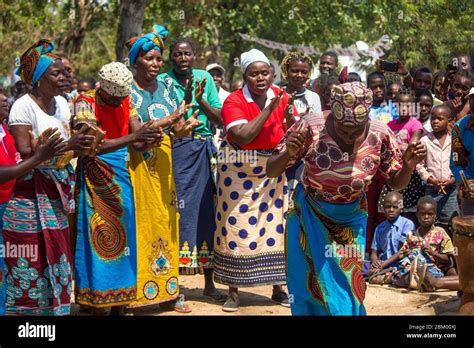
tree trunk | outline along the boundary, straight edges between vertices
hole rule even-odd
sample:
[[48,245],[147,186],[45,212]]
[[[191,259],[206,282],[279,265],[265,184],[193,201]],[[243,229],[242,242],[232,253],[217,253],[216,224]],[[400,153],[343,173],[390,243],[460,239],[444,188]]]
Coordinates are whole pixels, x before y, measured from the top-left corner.
[[141,34],[145,8],[147,1],[145,0],[121,0],[120,7],[120,17],[115,52],[116,50],[116,60],[123,62],[128,55],[128,50],[125,44],[130,38]]

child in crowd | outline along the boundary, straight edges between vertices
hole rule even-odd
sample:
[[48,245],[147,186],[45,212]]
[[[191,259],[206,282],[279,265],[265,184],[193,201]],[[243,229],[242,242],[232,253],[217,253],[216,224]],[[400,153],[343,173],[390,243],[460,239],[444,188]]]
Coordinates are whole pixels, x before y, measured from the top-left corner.
[[396,113],[395,106],[393,103],[387,104],[386,99],[386,83],[385,76],[380,72],[375,71],[368,75],[367,80],[367,87],[371,89],[373,93],[373,102],[372,106],[370,110],[369,117],[373,120],[378,120],[386,124],[392,120],[393,120]]
[[447,230],[449,230],[452,218],[458,214],[458,204],[457,204],[455,179],[450,168],[451,144],[451,137],[450,130],[448,126],[450,121],[450,108],[446,105],[441,104],[434,107],[431,116],[431,123],[432,131],[426,134],[421,138],[421,142],[427,147],[427,158],[417,165],[417,172],[421,179],[427,184],[426,189],[426,194],[434,198],[437,203],[437,210],[438,222]]
[[454,76],[450,86],[449,100],[444,103],[451,108],[451,112],[452,118],[454,123],[460,120],[464,117],[469,114],[470,110],[469,102],[467,97],[470,91],[470,88],[474,86],[471,85],[472,81],[471,82],[472,74],[468,71],[458,71]]
[[384,203],[384,211],[387,220],[378,225],[375,231],[370,258],[371,260],[371,267],[369,271],[369,283],[376,284],[391,283],[391,272],[397,269],[396,258],[392,257],[399,251],[405,240],[408,233],[415,230],[414,223],[400,215],[403,208],[403,197],[398,191],[392,191],[387,194]]
[[[415,99],[414,94],[407,90],[403,90],[397,97],[396,102],[399,117],[388,123],[389,128],[394,132],[397,138],[400,148],[402,152],[406,151],[408,145],[412,139],[415,141],[421,137],[423,133],[423,127],[420,121],[416,120],[415,105]],[[424,196],[424,190],[423,183],[417,173],[414,170],[409,185],[403,191],[404,211],[403,215],[413,221],[416,221],[415,213],[416,211],[416,205],[420,197]]]
[[432,107],[433,107],[433,98],[431,92],[428,90],[416,90],[416,98],[418,109],[418,119],[422,124],[425,132],[430,132],[432,131],[430,119]]
[[[459,289],[459,281],[457,273],[454,266],[454,248],[451,239],[444,229],[434,225],[436,217],[437,205],[435,200],[430,196],[424,196],[419,201],[417,207],[417,216],[420,226],[416,231],[408,234],[405,242],[398,253],[401,259],[398,263],[399,267],[399,276],[398,285],[402,282],[408,283],[409,288],[425,291],[432,291],[439,288],[455,290]],[[407,280],[408,273],[410,274]]]
[[443,103],[446,100],[447,96],[446,92],[443,86],[445,80],[446,74],[444,71],[438,71],[434,74],[433,79],[432,91],[433,93],[433,99],[434,105],[438,105]]
[[400,83],[394,82],[393,82],[387,85],[387,91],[386,96],[387,102],[390,102],[395,103],[397,95],[399,94],[403,87]]
[[[294,105],[300,115],[308,111],[317,113],[321,112],[321,105],[320,98],[318,94],[306,88],[305,84],[311,73],[313,67],[313,63],[310,57],[302,54],[292,52],[286,55],[283,59],[280,66],[282,78],[287,81],[286,91],[290,94],[294,95]],[[299,116],[294,118],[299,119]]]

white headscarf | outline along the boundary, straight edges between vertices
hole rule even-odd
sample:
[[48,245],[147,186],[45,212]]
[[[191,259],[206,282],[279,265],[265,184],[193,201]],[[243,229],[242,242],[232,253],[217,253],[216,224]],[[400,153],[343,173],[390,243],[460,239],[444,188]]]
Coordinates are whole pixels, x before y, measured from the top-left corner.
[[255,62],[263,62],[269,65],[270,65],[270,61],[269,60],[265,55],[264,53],[257,49],[251,49],[250,51],[242,53],[241,56],[241,69],[244,74],[246,70],[249,65]]

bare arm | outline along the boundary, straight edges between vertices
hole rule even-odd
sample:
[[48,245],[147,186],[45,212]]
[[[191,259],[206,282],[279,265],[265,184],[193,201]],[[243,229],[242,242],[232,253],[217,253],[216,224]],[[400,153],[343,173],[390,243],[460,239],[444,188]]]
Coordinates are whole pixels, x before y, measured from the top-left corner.
[[413,171],[416,167],[416,165],[422,161],[426,156],[426,147],[419,139],[415,132],[406,150],[403,155],[403,165],[401,169],[396,172],[388,181],[387,179],[387,184],[394,190],[398,191],[404,188],[409,184]]
[[98,152],[100,154],[108,153],[127,146],[131,145],[138,151],[145,151],[148,149],[147,142],[157,141],[158,134],[162,134],[161,129],[153,127],[147,124],[142,125],[139,121],[137,117],[129,121],[129,134],[119,138],[113,139],[109,139],[105,140]]
[[383,269],[390,265],[391,264],[399,260],[402,254],[399,250],[397,253],[393,255],[388,259],[382,262],[382,266],[381,268]]
[[222,118],[221,115],[221,109],[212,107],[204,100],[202,100],[199,104],[200,109],[206,114],[211,122],[218,126],[222,126],[223,124]]
[[31,139],[29,133],[32,129],[32,125],[14,125],[10,127],[10,131],[15,141],[15,145],[17,150],[20,154],[22,159],[26,159],[30,157],[33,153],[31,145]]
[[283,91],[266,107],[251,121],[245,124],[236,125],[227,130],[234,142],[241,146],[246,145],[252,142],[260,133],[269,117],[279,104],[283,93]]
[[[4,165],[0,166],[0,183],[4,183],[11,180],[21,177],[25,175],[43,162],[63,153],[66,145],[64,141],[56,131],[58,129],[49,129],[45,131],[46,134],[44,140],[39,141],[36,147],[36,152],[32,153],[31,156],[15,165]],[[28,136],[31,145],[32,134],[31,131]],[[30,149],[32,152],[31,146]]]

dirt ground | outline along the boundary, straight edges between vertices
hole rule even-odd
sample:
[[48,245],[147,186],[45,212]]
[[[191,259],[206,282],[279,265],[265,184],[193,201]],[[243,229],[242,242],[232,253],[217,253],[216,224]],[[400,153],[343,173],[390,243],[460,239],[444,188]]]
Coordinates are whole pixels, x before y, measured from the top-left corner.
[[[195,275],[180,277],[181,287],[181,292],[184,296],[187,304],[192,308],[192,313],[184,314],[164,310],[158,306],[154,306],[132,310],[134,315],[222,315],[290,315],[290,309],[273,302],[270,298],[272,291],[272,287],[268,286],[240,289],[240,308],[238,312],[228,313],[222,311],[221,306],[202,296],[202,291],[204,284],[204,276]],[[431,293],[423,293],[416,291],[377,285],[368,285],[365,302],[364,302],[368,315],[456,315],[456,311],[459,304],[455,291],[439,291]],[[216,284],[217,288],[226,293],[226,287]],[[77,315],[78,309],[75,305],[74,311]]]

